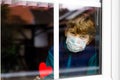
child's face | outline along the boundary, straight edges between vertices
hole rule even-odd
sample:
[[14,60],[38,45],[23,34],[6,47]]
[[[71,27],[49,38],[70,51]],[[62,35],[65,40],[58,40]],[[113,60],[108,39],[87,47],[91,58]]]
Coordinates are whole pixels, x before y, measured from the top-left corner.
[[68,31],[67,33],[66,31],[66,37],[67,37],[66,41],[67,47],[69,51],[77,53],[75,52],[78,52],[83,51],[85,48],[87,44],[88,46],[89,40],[89,35],[85,34],[87,35],[81,34],[76,34],[73,32]]
[[[89,40],[89,35],[88,34],[84,35],[86,34],[76,34],[69,32],[67,32],[67,36],[72,36],[78,38],[79,38],[84,41],[86,41],[84,42],[88,44]],[[79,43],[80,43],[80,42],[79,41]]]

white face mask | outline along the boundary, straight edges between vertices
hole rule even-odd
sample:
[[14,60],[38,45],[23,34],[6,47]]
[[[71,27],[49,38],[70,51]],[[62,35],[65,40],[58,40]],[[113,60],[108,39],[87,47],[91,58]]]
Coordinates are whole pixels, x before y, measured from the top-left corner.
[[87,42],[82,39],[71,35],[68,35],[66,41],[67,47],[69,51],[76,53],[84,50],[86,46],[87,43],[85,43]]

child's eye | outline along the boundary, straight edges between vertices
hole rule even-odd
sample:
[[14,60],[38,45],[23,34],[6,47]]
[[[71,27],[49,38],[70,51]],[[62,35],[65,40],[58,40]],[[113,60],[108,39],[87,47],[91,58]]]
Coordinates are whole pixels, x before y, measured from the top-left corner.
[[79,37],[83,39],[87,37],[83,35]]
[[70,32],[71,34],[75,34],[75,32]]

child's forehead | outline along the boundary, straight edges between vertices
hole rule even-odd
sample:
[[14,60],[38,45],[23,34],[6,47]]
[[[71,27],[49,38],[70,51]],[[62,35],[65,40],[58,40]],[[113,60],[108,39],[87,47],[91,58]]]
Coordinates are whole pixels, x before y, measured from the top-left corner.
[[71,32],[76,34],[83,35],[88,35],[88,32],[83,30],[78,30],[71,28],[70,27],[67,31],[68,33],[72,33]]

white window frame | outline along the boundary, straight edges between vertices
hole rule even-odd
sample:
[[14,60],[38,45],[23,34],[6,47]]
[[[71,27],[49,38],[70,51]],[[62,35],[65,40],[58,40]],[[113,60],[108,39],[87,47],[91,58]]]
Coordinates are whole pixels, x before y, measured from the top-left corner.
[[[54,5],[54,48],[55,46],[54,52],[55,56],[54,54],[54,79],[57,80],[119,80],[118,77],[119,73],[118,72],[118,52],[119,54],[118,49],[118,23],[120,22],[116,22],[115,18],[116,20],[116,17],[118,21],[119,21],[117,17],[119,16],[114,16],[114,17],[112,16],[116,14],[114,13],[116,12],[112,12],[112,10],[114,11],[116,9],[115,5],[119,6],[117,5],[119,4],[115,4],[119,1],[120,0],[114,0],[114,1],[113,3],[113,0],[102,0],[102,73],[101,75],[97,75],[81,77],[68,78],[62,79],[58,79],[59,77],[59,63],[58,65],[59,59],[58,52],[59,50],[59,46],[58,48],[59,42],[58,43],[59,39],[59,3],[65,3],[63,2],[67,0],[62,1],[64,0],[17,0],[20,1],[27,1],[42,2],[53,3]],[[90,1],[88,2],[87,3],[91,2],[89,3],[91,3],[92,0],[85,0],[86,1]],[[74,1],[75,4],[75,0],[71,0],[71,1],[68,2]],[[93,0],[93,1],[97,1],[95,0]],[[111,5],[114,4],[113,6]],[[85,6],[84,4],[83,6]],[[59,1],[61,2],[58,2]],[[118,1],[116,2],[115,1],[116,1]]]

